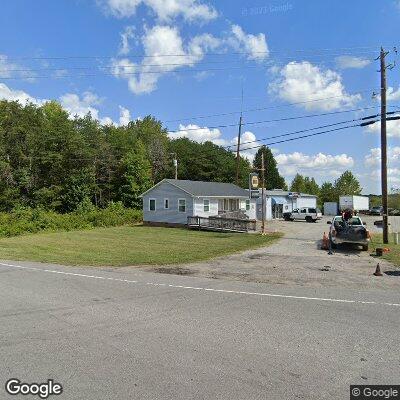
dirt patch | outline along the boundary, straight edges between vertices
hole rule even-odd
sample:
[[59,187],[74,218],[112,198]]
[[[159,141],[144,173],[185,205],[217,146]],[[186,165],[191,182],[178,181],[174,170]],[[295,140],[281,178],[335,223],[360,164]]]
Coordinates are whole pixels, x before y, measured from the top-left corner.
[[165,274],[182,275],[194,275],[197,271],[193,269],[184,268],[180,267],[159,267],[154,269],[154,272]]

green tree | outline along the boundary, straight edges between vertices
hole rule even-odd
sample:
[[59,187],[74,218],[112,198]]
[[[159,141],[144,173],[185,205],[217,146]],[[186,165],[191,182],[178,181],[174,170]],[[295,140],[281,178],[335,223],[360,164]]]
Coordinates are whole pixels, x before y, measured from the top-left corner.
[[261,169],[262,161],[262,155],[264,155],[265,175],[265,186],[267,190],[276,189],[282,189],[286,190],[287,186],[284,178],[280,175],[277,167],[277,163],[270,148],[265,146],[261,146],[257,152],[254,159],[253,164],[253,169]]
[[[236,159],[235,154],[211,142],[199,143],[190,140],[186,138],[179,138],[170,142],[169,151],[177,154],[178,162],[178,178],[183,179],[234,183],[236,179]],[[240,184],[243,188],[248,186],[248,176],[251,170],[250,163],[244,158],[240,158],[239,173]],[[172,160],[169,161],[168,177],[172,178],[174,175]]]
[[338,197],[334,186],[331,182],[323,182],[320,189],[319,198],[321,204],[323,204],[326,202],[336,202],[338,201]]
[[320,190],[319,185],[318,185],[313,177],[312,178],[308,177],[305,177],[304,180],[305,189],[305,193],[310,194],[317,196],[319,196]]
[[304,193],[306,192],[305,178],[301,175],[300,174],[296,174],[292,181],[290,186],[290,190],[293,192]]
[[335,185],[335,190],[338,196],[345,195],[360,195],[362,191],[360,184],[356,177],[353,175],[351,171],[345,171],[335,182],[334,187]]
[[145,145],[138,139],[134,150],[132,150],[126,154],[122,161],[122,169],[123,183],[120,188],[120,196],[121,200],[126,207],[130,207],[137,208],[141,207],[141,202],[140,195],[151,187],[153,183],[152,180],[152,173],[151,164],[147,157]]

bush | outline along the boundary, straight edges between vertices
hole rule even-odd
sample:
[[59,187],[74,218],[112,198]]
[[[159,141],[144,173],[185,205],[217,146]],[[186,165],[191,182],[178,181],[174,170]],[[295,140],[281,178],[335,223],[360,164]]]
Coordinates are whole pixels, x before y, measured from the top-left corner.
[[27,207],[16,207],[11,213],[0,212],[0,237],[16,236],[28,233],[34,233],[42,231],[64,231],[90,229],[96,227],[105,227],[118,226],[128,224],[134,224],[142,221],[142,211],[125,208],[121,203],[111,203],[106,209],[99,209],[95,207],[89,207],[88,202],[83,202],[74,213],[60,214],[53,211],[49,211],[39,208],[32,209]]

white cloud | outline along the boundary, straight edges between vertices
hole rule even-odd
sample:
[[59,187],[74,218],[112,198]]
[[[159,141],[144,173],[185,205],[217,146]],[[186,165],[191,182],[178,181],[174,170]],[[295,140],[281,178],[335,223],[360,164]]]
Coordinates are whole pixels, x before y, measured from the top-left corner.
[[[400,169],[398,168],[388,168],[387,172],[388,180],[388,186],[392,186],[391,185],[400,183]],[[381,173],[380,169],[375,169],[371,171],[370,171],[366,177],[366,178],[371,179],[376,182],[381,180]]]
[[286,177],[290,177],[298,173],[306,175],[321,176],[337,176],[345,170],[354,166],[354,159],[346,154],[333,155],[320,153],[313,155],[309,155],[299,152],[295,152],[289,154],[279,153],[274,156],[276,160],[279,168]]
[[[250,163],[252,163],[254,159],[255,155],[259,149],[257,146],[257,143],[253,143],[257,140],[255,133],[249,131],[245,131],[241,136],[241,153],[240,151],[241,156],[248,159]],[[238,140],[238,135],[231,140],[232,147],[229,148],[233,151],[236,151],[236,148]]]
[[[387,101],[395,101],[400,100],[400,84],[397,90],[396,90],[392,87],[388,87],[387,92]],[[374,93],[374,94],[373,98],[377,101],[380,102],[381,98],[380,93]]]
[[222,145],[226,144],[226,140],[222,139],[222,134],[220,130],[216,128],[211,129],[207,127],[201,127],[195,124],[191,124],[185,125],[180,124],[178,132],[170,132],[168,136],[172,139],[183,138],[187,138],[194,141],[201,143],[208,141],[210,141],[218,145]]
[[120,106],[119,107],[120,112],[119,125],[123,126],[128,124],[131,120],[131,118],[130,111],[124,107]]
[[361,69],[365,67],[371,63],[371,60],[369,60],[364,58],[346,55],[341,56],[335,58],[335,59],[337,66],[341,69]]
[[33,82],[35,79],[35,72],[33,71],[26,70],[26,68],[22,67],[17,64],[10,62],[7,56],[0,54],[0,76],[3,78],[7,78],[14,77],[21,78],[29,82]]
[[[372,148],[369,152],[365,157],[364,160],[365,166],[369,167],[373,166],[377,166],[380,165],[381,159],[381,149],[379,148]],[[397,147],[389,147],[388,150],[388,162],[392,164],[400,163],[400,146],[395,146]]]
[[130,39],[134,38],[135,37],[134,32],[134,27],[128,25],[120,35],[121,37],[121,43],[119,53],[121,55],[125,55],[129,53],[130,51],[130,42],[129,44]]
[[[387,121],[387,136],[392,137],[399,137],[400,139],[400,120],[395,120],[393,121]],[[368,132],[375,133],[380,133],[381,129],[381,125],[379,121],[375,123],[366,127],[366,131]],[[396,115],[400,117],[400,114]]]
[[150,29],[147,29],[141,39],[144,51],[144,56],[141,63],[135,63],[126,58],[113,60],[113,73],[115,77],[126,79],[130,90],[136,94],[144,94],[153,92],[157,87],[158,80],[164,75],[185,67],[192,67],[204,59],[206,53],[217,50],[224,51],[229,48],[233,48],[245,52],[248,59],[260,61],[268,56],[268,48],[263,33],[257,36],[245,34],[239,26],[233,26],[232,31],[221,38],[216,37],[208,33],[200,34],[186,41],[182,38],[178,28],[166,25],[157,25]]
[[97,95],[88,91],[83,93],[82,97],[76,94],[72,93],[66,93],[60,97],[60,102],[62,106],[65,110],[69,112],[72,117],[76,116],[83,117],[89,113],[91,114],[94,119],[99,119],[99,110],[93,106],[98,105],[102,102]]
[[138,6],[142,4],[150,8],[160,20],[165,21],[175,17],[182,16],[185,20],[190,21],[196,20],[203,21],[208,21],[216,18],[218,14],[213,7],[199,0],[102,0],[101,3],[106,5],[109,11],[114,15],[120,18],[133,16],[136,12]]
[[351,95],[347,93],[343,84],[341,75],[336,72],[329,69],[324,70],[306,61],[301,62],[291,62],[281,69],[278,78],[270,84],[269,90],[283,100],[290,102],[305,102],[302,106],[308,110],[321,110],[326,111],[338,109],[348,106],[351,106],[361,99],[361,95]]
[[43,99],[34,98],[27,93],[21,90],[15,90],[10,88],[6,85],[4,83],[0,83],[0,100],[17,101],[24,105],[27,103],[32,103],[37,105],[41,105],[45,103],[47,100]]
[[395,101],[400,100],[400,84],[398,88],[396,91],[393,87],[389,87],[387,90],[387,101]]
[[[129,89],[136,94],[150,93],[156,89],[159,78],[163,75],[174,71],[182,67],[191,67],[201,60],[204,56],[204,52],[215,49],[219,45],[219,41],[210,34],[203,34],[195,37],[185,46],[177,27],[161,26],[157,25],[146,32],[142,39],[145,55],[141,64],[132,63],[129,59],[124,59],[114,60],[114,67],[113,72],[116,77],[121,77],[127,80]],[[166,54],[172,55],[168,57],[162,56]]]
[[246,34],[240,26],[236,25],[232,25],[231,29],[232,31],[232,36],[227,39],[229,45],[237,51],[247,53],[247,58],[251,60],[261,61],[265,60],[269,56],[269,52],[265,36],[263,33],[259,33],[258,35]]
[[[99,120],[103,125],[113,124],[119,126],[128,124],[131,119],[130,111],[124,107],[119,106],[119,110],[120,114],[118,122],[114,121],[109,117],[100,117],[100,112],[95,106],[100,105],[102,100],[94,93],[87,91],[80,96],[74,93],[67,93],[59,97],[59,101],[63,108],[69,113],[72,119],[76,115],[80,117],[83,117],[90,112],[93,118]],[[48,99],[44,99],[36,98],[21,90],[13,90],[3,83],[0,83],[0,100],[14,101],[18,101],[23,105],[30,103],[40,106],[49,101]]]

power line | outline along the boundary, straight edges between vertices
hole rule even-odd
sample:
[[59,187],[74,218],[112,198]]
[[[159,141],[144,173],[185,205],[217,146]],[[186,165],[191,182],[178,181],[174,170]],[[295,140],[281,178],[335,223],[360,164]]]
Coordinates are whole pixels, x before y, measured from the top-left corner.
[[[133,76],[153,74],[174,73],[191,72],[189,73],[208,72],[212,72],[242,69],[248,69],[259,68],[264,65],[259,64],[257,65],[253,65],[234,67],[219,68],[197,69],[191,69],[169,70],[149,71],[127,72],[120,72],[110,73],[106,72],[99,74],[77,74],[49,75],[36,75],[28,76],[10,77],[0,76],[0,79],[5,80],[16,80],[39,79],[59,79],[70,78],[93,77],[106,75],[107,76]],[[190,65],[181,65],[187,67]]]
[[[304,104],[334,99],[341,98],[359,93],[370,92],[377,89],[370,89],[360,90],[356,91],[357,93],[343,95],[337,96],[331,96],[329,97],[290,103],[274,106],[270,106],[258,108],[248,109],[243,111],[243,113],[250,112],[255,112],[264,110],[281,108]],[[186,117],[178,119],[164,121],[164,123],[180,122],[183,121],[201,119],[224,116],[235,115],[240,114],[242,111],[232,111],[234,112],[221,113],[196,116]],[[336,112],[339,113],[344,112],[359,111],[380,107],[378,106],[373,106],[375,107],[361,108],[350,110]],[[394,105],[389,107],[395,107]]]
[[[244,142],[242,143],[243,145],[248,144],[265,141],[271,139],[289,136],[310,131],[322,129],[339,125],[346,124],[357,121],[362,120],[360,119],[353,119],[351,120],[343,121],[316,127],[299,130],[283,134],[273,136],[265,138],[258,139],[251,141]],[[237,145],[230,145],[224,147],[227,149],[234,147]],[[241,151],[247,150],[245,149],[241,149]]]
[[[349,55],[347,54],[343,54],[343,51],[353,51],[358,50],[358,53],[375,53],[377,48],[381,45],[374,46],[365,46],[337,48],[307,49],[273,50],[253,52],[226,52],[228,51],[220,52],[206,52],[201,54],[205,56],[219,56],[234,55],[275,54],[292,54],[293,52],[298,53],[325,54],[328,52],[338,52],[337,55]],[[80,55],[70,56],[8,56],[7,58],[11,60],[23,59],[34,60],[54,60],[77,59],[109,59],[116,58],[116,55],[108,56]],[[170,57],[186,57],[191,56],[195,57],[197,55],[193,55],[182,53],[167,53],[163,54],[150,55],[146,54],[133,54],[128,56],[131,58],[147,58]],[[389,45],[386,47],[393,47],[393,45]]]
[[[184,66],[196,65],[219,64],[226,64],[226,61],[214,61],[200,62],[192,61],[194,62],[181,63],[170,63],[148,64],[140,64],[128,65],[120,64],[105,66],[100,65],[96,66],[73,67],[67,66],[63,67],[51,68],[47,67],[43,68],[26,68],[20,69],[0,68],[0,72],[25,72],[48,71],[54,71],[77,70],[94,70],[122,68],[153,67],[157,67]],[[244,64],[239,60],[238,63]]]
[[[26,72],[49,71],[81,70],[112,69],[117,67],[122,68],[164,67],[173,67],[195,65],[221,64],[225,64],[228,62],[232,63],[234,62],[243,64],[244,60],[241,59],[226,61],[204,61],[198,60],[199,55],[192,55],[188,54],[186,56],[189,60],[185,62],[183,61],[179,63],[168,63],[146,64],[136,64],[126,65],[122,64],[110,65],[82,66],[78,67],[74,66],[52,67],[54,68],[47,67],[39,68],[1,68],[0,71],[5,72]],[[281,57],[278,59],[289,59],[293,60],[293,57],[286,56],[288,57]],[[245,60],[245,62],[249,63],[255,60]],[[267,63],[271,63],[274,61],[270,59]],[[190,62],[190,57],[195,59]],[[371,58],[371,62],[375,59]],[[273,65],[277,65],[275,61]],[[309,60],[309,57],[306,58]]]
[[[272,145],[300,139],[320,135],[326,133],[349,128],[356,127],[364,127],[380,121],[378,119],[373,121],[365,122],[345,127],[336,128],[334,129],[307,135],[300,136],[298,137],[276,142],[269,143],[252,147],[241,149],[241,151],[245,151],[257,148],[264,146],[268,146]],[[301,130],[284,134],[274,136],[267,138],[260,139],[252,141],[246,142],[247,144],[276,138],[283,137],[314,130],[321,129],[327,127],[338,125],[355,121],[358,121],[375,118],[381,115],[373,115],[366,117],[352,120],[348,121],[339,122],[323,126]],[[389,120],[400,120],[400,115],[394,117],[386,118]],[[395,112],[389,112],[386,114],[395,114]],[[231,146],[225,146],[230,148]]]
[[287,139],[279,141],[269,143],[262,145],[260,145],[243,149],[241,149],[242,152],[262,147],[263,146],[268,146],[287,142],[292,141],[299,140],[305,138],[311,137],[328,133],[337,131],[361,126],[358,124],[354,124],[356,125],[351,125],[343,127],[336,128],[329,130],[324,131],[306,135],[301,136],[294,138]]
[[[334,115],[351,112],[360,111],[371,109],[379,107],[378,105],[373,107],[369,107],[340,111],[331,112],[315,114],[304,115],[302,116],[288,117],[276,119],[256,121],[246,122],[248,123],[242,123],[242,125],[253,125],[260,124],[293,120],[323,116]],[[195,131],[207,129],[216,129],[221,128],[236,127],[237,123],[235,124],[215,125],[215,126],[192,128],[181,129],[172,131],[173,130],[168,130],[168,133],[176,133],[190,131]]]

